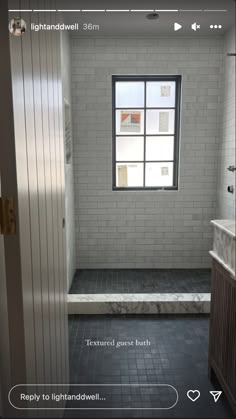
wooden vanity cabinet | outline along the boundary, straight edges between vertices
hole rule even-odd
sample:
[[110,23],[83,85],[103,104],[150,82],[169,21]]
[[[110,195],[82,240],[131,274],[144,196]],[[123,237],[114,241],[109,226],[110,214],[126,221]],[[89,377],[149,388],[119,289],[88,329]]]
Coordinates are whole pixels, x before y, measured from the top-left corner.
[[210,333],[209,340],[209,375],[211,376],[213,370],[223,390],[226,397],[230,403],[235,413],[236,413],[236,281],[226,269],[213,259],[212,274],[211,297]]

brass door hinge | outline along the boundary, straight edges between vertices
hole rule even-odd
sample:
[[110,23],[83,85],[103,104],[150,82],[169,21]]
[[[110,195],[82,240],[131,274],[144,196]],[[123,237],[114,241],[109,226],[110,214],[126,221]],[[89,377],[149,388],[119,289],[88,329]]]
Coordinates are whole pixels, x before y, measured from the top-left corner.
[[12,235],[16,234],[16,219],[15,210],[14,199],[12,198],[0,198],[0,234],[7,235]]

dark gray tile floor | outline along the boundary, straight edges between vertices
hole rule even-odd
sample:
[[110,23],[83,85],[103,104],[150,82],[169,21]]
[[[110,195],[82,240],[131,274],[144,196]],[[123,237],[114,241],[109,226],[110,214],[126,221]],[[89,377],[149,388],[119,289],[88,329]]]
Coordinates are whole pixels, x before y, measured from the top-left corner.
[[[170,410],[152,410],[156,403],[161,403],[166,406],[173,403],[173,392],[165,390],[156,394],[151,386],[145,389],[138,387],[126,386],[115,387],[107,386],[105,390],[98,386],[93,388],[93,392],[99,392],[109,400],[101,403],[112,403],[112,406],[119,406],[119,410],[76,410],[66,411],[65,417],[88,418],[110,418],[114,417],[127,418],[142,417],[149,418],[235,418],[223,395],[216,404],[208,391],[221,389],[217,382],[212,383],[208,377],[208,335],[209,320],[208,316],[200,315],[196,316],[192,315],[124,315],[120,316],[106,315],[88,316],[69,316],[70,358],[70,384],[168,384],[174,386],[179,394],[179,400],[176,406]],[[133,346],[117,348],[113,346],[90,346],[86,345],[86,339],[103,342],[132,341],[150,341],[150,346]],[[189,389],[199,390],[201,394],[200,398],[194,403],[187,398],[186,394]],[[138,408],[134,410],[120,410],[131,406]],[[151,410],[140,410],[148,405]],[[73,388],[75,394],[79,388]],[[83,386],[80,391],[87,391]],[[94,401],[89,406],[94,407]]]
[[136,270],[134,269],[130,270],[110,269],[108,270],[77,270],[70,291],[71,294],[85,294],[89,293],[94,294],[99,293],[103,294],[112,293],[210,293],[210,279],[211,273],[210,269],[164,269]]

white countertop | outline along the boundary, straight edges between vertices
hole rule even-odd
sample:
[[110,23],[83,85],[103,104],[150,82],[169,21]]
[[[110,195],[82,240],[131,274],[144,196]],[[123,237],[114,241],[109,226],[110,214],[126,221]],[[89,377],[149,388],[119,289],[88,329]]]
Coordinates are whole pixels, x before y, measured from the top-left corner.
[[211,222],[214,227],[214,234],[213,249],[210,253],[212,257],[218,261],[230,274],[233,279],[235,279],[235,261],[236,247],[235,224],[235,220],[230,220],[224,219],[222,220],[212,220]]
[[216,226],[220,229],[228,234],[230,236],[235,238],[233,239],[236,239],[235,228],[235,220],[227,220],[223,219],[225,220],[211,220],[211,223]]

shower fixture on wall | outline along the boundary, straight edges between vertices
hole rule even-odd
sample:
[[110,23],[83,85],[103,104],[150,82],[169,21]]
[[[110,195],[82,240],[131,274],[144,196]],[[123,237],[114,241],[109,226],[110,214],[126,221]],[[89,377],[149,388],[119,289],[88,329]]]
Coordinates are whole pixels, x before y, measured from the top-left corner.
[[236,169],[236,167],[233,165],[231,165],[226,169],[232,172],[234,172]]

